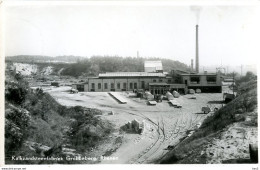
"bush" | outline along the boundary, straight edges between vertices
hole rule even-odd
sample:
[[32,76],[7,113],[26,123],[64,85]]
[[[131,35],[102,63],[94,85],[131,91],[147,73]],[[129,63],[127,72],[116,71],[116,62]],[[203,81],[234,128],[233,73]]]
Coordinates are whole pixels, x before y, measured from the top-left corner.
[[8,87],[7,92],[5,96],[7,100],[15,104],[19,104],[18,105],[22,104],[25,100],[26,96],[28,92],[28,89],[20,86],[18,84],[16,85],[12,85]]
[[21,146],[24,140],[27,136],[28,127],[30,124],[31,117],[28,111],[14,107],[14,106],[6,104],[6,108],[5,115],[6,113],[5,126],[5,150],[7,153],[7,154],[13,151],[14,151]]

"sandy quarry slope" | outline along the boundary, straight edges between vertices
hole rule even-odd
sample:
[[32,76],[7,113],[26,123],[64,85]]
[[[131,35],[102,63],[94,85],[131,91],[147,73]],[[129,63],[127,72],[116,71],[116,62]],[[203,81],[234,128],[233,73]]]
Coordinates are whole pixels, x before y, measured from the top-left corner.
[[30,64],[18,63],[17,63],[12,64],[15,66],[16,70],[16,72],[21,73],[21,74],[26,76],[29,75],[36,73],[37,73],[38,67],[37,69],[37,65]]
[[194,133],[191,137],[185,140],[168,153],[161,159],[156,162],[159,163],[169,163],[190,164],[197,163],[201,164],[206,163],[253,163],[250,157],[249,148],[249,144],[257,144],[258,140],[258,134],[257,136],[258,129],[257,120],[258,116],[257,109],[257,84],[256,80],[252,80],[252,81],[245,83],[240,90],[240,95],[234,100],[206,119],[198,131]]
[[45,75],[46,76],[52,74],[54,69],[52,66],[49,66],[43,67],[41,70],[37,64],[33,64],[19,63],[13,63],[13,65],[15,68],[17,73],[19,73],[24,76],[29,76],[35,74]]

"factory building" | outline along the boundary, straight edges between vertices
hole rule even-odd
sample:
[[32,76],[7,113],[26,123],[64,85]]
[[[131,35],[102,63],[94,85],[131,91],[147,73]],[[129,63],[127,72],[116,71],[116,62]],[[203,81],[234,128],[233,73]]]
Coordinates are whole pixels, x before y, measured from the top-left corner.
[[121,91],[135,91],[140,89],[144,90],[149,91],[153,94],[164,94],[168,91],[172,92],[175,90],[181,93],[186,94],[189,89],[201,89],[202,92],[222,92],[220,75],[215,73],[193,73],[177,70],[173,70],[169,73],[157,72],[114,72],[102,73],[97,77],[88,78],[87,83],[79,84],[74,84],[73,88],[80,90],[78,91],[98,92]]
[[220,93],[222,92],[222,85],[220,75],[215,73],[210,73],[204,72],[206,73],[188,74],[180,74],[182,83],[186,85],[188,88],[189,89],[200,89],[202,93],[203,92]]
[[196,63],[194,71],[193,68],[193,60],[191,60],[191,68],[192,72],[187,72],[179,70],[173,70],[169,73],[163,72],[163,67],[161,61],[144,61],[144,68],[145,72],[119,72],[101,73],[98,77],[88,78],[87,84],[77,84],[73,85],[73,88],[76,88],[80,91],[98,92],[121,91],[135,91],[140,89],[149,91],[153,94],[164,94],[168,91],[173,92],[171,91],[175,90],[181,93],[186,94],[189,89],[199,89],[203,92],[211,92],[222,93],[222,87],[220,75],[217,73],[199,73],[199,42],[198,25],[196,25]]
[[155,83],[157,82],[162,83],[167,81],[166,76],[165,74],[161,73],[157,73],[137,72],[114,72],[110,73],[107,73],[99,74],[99,76],[95,78],[89,78],[88,81],[89,86],[88,87],[88,91],[131,91],[139,89],[149,90],[149,84],[151,83]]

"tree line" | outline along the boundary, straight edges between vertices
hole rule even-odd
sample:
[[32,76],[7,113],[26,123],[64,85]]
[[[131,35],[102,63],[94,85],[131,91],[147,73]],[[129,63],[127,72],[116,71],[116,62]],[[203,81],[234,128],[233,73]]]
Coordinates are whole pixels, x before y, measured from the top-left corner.
[[63,75],[67,75],[77,77],[82,75],[85,76],[96,76],[100,73],[111,72],[140,72],[144,71],[144,62],[147,60],[160,60],[162,61],[163,69],[164,71],[169,72],[173,69],[177,69],[185,71],[189,71],[190,69],[187,65],[178,61],[176,61],[169,59],[154,58],[134,57],[128,57],[108,56],[92,56],[94,57],[81,59],[76,63],[71,64],[67,65],[61,73]]

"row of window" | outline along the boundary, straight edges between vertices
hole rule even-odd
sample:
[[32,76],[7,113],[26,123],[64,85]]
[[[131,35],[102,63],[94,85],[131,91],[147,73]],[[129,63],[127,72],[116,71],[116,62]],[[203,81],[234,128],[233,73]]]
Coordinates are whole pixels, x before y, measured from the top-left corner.
[[[133,89],[137,89],[137,83],[130,83],[130,87],[128,88]],[[91,89],[95,89],[95,83],[91,83]],[[108,89],[108,83],[104,83],[104,89]],[[114,83],[111,83],[111,89],[115,89],[115,84]],[[117,89],[121,89],[121,84],[119,83],[116,84],[117,85]],[[123,89],[126,89],[127,87],[127,83],[123,83]],[[98,83],[98,89],[101,89],[102,87],[101,83]],[[144,84],[145,83],[142,83],[142,87]]]
[[[163,80],[161,79],[159,79],[159,82],[163,82]],[[154,78],[153,82],[157,82],[156,78],[155,80]]]
[[[199,84],[200,82],[200,77],[196,77],[194,76],[195,77],[190,77],[190,82],[193,84]],[[208,76],[206,79],[208,83],[216,83],[216,77],[214,76]]]

